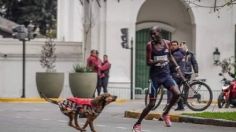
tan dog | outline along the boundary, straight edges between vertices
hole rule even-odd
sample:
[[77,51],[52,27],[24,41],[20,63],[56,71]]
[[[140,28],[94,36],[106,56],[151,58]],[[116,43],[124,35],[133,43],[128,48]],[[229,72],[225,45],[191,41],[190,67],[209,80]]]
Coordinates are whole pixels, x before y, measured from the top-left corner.
[[[44,96],[43,96],[45,100],[54,104],[57,104],[63,114],[69,117],[69,121],[68,125],[78,130],[82,131],[86,131],[85,128],[89,125],[92,132],[96,132],[94,128],[93,122],[96,118],[102,111],[106,105],[116,100],[117,96],[113,96],[107,93],[103,94],[102,94],[93,99],[83,98],[78,98],[72,97],[74,98],[68,98],[65,100],[61,101],[57,101],[47,98]],[[77,120],[78,116],[78,114],[80,118],[87,118],[87,119],[83,127],[81,128],[79,125]],[[74,119],[74,123],[73,125],[73,121]]]

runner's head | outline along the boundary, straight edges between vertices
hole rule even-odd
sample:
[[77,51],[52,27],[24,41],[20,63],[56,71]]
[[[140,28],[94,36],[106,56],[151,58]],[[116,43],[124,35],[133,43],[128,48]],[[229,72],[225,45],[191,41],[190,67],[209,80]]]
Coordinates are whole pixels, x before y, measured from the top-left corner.
[[150,29],[150,34],[151,38],[154,42],[159,43],[161,40],[161,28],[159,26],[155,26]]

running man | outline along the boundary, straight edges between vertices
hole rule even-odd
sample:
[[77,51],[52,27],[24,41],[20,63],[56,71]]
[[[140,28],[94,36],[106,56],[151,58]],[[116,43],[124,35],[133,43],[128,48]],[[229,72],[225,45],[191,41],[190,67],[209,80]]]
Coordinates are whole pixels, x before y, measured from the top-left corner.
[[161,30],[158,26],[154,26],[151,30],[150,35],[152,40],[148,42],[146,48],[146,59],[147,63],[150,67],[149,76],[150,76],[151,84],[150,95],[150,99],[149,103],[146,108],[144,108],[139,118],[133,127],[133,132],[141,132],[141,123],[142,121],[145,117],[151,110],[154,106],[156,101],[156,90],[160,87],[158,86],[162,85],[169,90],[172,94],[173,95],[170,101],[170,103],[166,108],[161,117],[165,123],[166,126],[169,127],[171,126],[171,122],[169,114],[169,112],[172,107],[177,101],[180,95],[180,93],[178,89],[178,87],[170,74],[169,65],[169,56],[170,54],[169,49],[169,45],[168,45],[170,42],[161,38]]

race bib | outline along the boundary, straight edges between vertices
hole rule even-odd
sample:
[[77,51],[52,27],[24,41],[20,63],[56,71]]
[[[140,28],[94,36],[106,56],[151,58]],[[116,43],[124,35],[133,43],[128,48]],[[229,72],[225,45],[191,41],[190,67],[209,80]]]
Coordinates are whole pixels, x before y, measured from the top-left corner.
[[165,49],[165,53],[169,53],[169,50],[167,49]]
[[167,55],[162,55],[164,56],[154,56],[154,61],[168,61]]

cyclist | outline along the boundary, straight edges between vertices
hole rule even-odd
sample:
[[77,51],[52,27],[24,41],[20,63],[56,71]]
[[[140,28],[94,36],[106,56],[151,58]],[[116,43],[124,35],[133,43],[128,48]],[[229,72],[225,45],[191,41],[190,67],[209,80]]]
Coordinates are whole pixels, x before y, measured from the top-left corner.
[[[176,61],[180,67],[180,69],[184,75],[185,79],[190,80],[191,80],[192,74],[192,68],[195,74],[195,77],[199,76],[198,75],[198,64],[195,58],[193,53],[189,51],[185,41],[183,42],[179,45],[177,41],[172,41],[171,45],[172,49],[172,54]],[[178,73],[175,69],[176,66],[174,65],[175,64],[171,65],[171,72],[173,77],[177,83],[179,87],[179,89],[182,84],[182,79]],[[176,109],[175,110],[177,111],[184,110],[184,103],[182,98],[180,98],[178,102],[178,105]],[[171,98],[171,95],[168,91],[168,98]]]
[[147,63],[150,67],[149,74],[151,82],[150,99],[149,104],[143,110],[139,118],[133,127],[133,132],[141,132],[141,123],[144,118],[151,110],[154,106],[156,101],[155,91],[157,90],[160,85],[162,85],[168,89],[172,94],[173,95],[171,99],[170,103],[165,110],[162,115],[162,119],[163,119],[167,127],[171,127],[171,123],[169,115],[168,115],[170,110],[179,98],[180,94],[178,87],[170,74],[169,65],[169,61],[168,57],[169,53],[169,41],[165,40],[161,38],[161,31],[160,27],[156,26],[154,26],[153,28],[152,26],[150,33],[151,39],[152,40],[147,43],[146,50],[146,59]]
[[[184,50],[183,49],[178,46],[180,46],[178,42],[179,41],[171,41],[170,45],[171,53],[176,61],[176,62],[180,68],[180,69],[182,73],[185,62],[184,57],[185,59],[185,54],[186,54]],[[179,73],[176,69],[176,65],[172,62],[171,64],[170,62],[170,71],[173,78],[176,82],[179,88],[180,88],[181,84],[182,86],[182,81],[183,81]],[[184,110],[184,107],[182,98],[180,98],[178,102],[178,105],[176,109],[174,110]],[[171,96],[172,96],[170,92],[167,92],[167,103],[171,102],[170,101]]]

